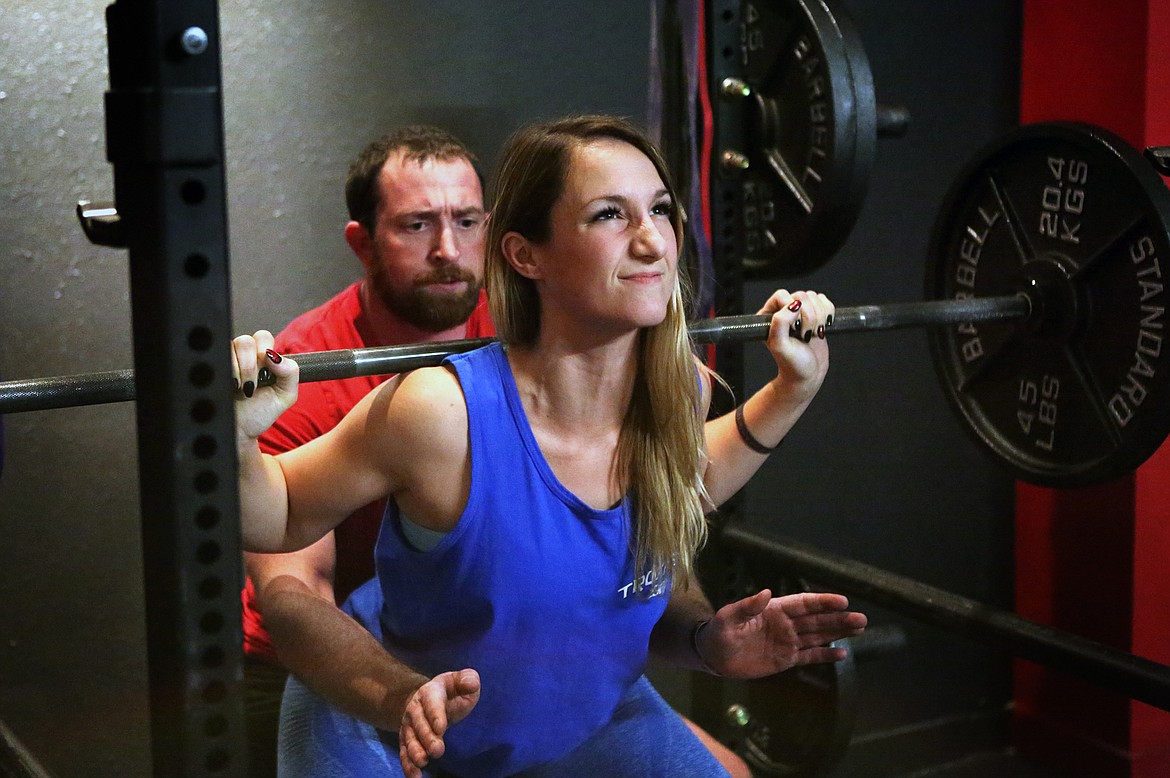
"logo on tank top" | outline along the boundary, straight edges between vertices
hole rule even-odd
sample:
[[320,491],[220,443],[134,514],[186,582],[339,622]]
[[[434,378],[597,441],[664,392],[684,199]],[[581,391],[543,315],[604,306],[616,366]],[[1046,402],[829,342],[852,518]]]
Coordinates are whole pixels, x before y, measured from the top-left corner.
[[646,599],[661,595],[666,591],[670,578],[661,572],[652,570],[638,577],[636,581],[620,587],[618,591],[623,599],[636,595]]

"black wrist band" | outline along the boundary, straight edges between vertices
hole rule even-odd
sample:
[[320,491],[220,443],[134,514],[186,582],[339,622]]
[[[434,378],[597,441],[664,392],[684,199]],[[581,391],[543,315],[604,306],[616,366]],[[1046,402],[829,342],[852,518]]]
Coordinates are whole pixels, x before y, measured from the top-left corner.
[[753,451],[762,454],[769,454],[781,444],[779,443],[772,447],[766,446],[753,436],[748,429],[744,417],[744,405],[740,404],[736,409],[735,414],[736,427],[739,434],[744,443]]
[[710,619],[705,619],[696,623],[691,632],[691,642],[692,648],[699,662],[703,671],[715,676],[721,676],[721,674],[715,671],[707,664],[700,651],[698,645],[698,633],[709,623]]

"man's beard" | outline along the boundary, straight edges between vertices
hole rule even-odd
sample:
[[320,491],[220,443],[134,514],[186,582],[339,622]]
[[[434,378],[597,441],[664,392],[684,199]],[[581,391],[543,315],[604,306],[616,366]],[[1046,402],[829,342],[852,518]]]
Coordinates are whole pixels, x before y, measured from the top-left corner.
[[[428,332],[441,332],[465,323],[475,308],[478,301],[482,284],[473,274],[461,268],[449,266],[422,277],[415,278],[407,288],[397,288],[389,282],[386,271],[380,263],[374,263],[370,279],[372,288],[387,308],[395,315],[413,326]],[[467,285],[463,292],[455,294],[434,290],[431,285],[464,281]]]

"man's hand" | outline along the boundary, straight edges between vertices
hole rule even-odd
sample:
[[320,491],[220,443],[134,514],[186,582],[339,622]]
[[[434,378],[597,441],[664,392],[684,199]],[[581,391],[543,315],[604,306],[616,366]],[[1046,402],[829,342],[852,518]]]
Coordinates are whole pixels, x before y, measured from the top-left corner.
[[725,606],[695,634],[695,644],[700,656],[711,670],[729,677],[742,678],[758,678],[787,670],[797,665],[837,661],[845,658],[845,649],[828,647],[830,642],[860,634],[868,622],[864,614],[847,611],[848,601],[843,595],[824,593],[799,593],[776,598],[766,589],[753,596]]
[[449,726],[457,723],[469,714],[477,703],[480,695],[480,677],[473,668],[460,671],[443,673],[434,677],[412,694],[406,705],[399,731],[399,747],[400,759],[406,778],[421,778],[421,771],[430,760],[440,758],[445,750],[443,736]]

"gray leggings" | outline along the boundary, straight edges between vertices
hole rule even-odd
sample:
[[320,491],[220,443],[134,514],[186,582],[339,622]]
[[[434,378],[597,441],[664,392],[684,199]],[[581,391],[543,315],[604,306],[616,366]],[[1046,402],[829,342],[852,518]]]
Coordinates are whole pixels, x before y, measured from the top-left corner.
[[[610,722],[567,756],[517,774],[526,778],[598,778],[602,776],[637,776],[641,778],[727,778],[725,770],[653,688],[644,675],[630,687]],[[279,741],[278,774],[282,778],[345,778],[361,776],[402,776],[396,736],[378,732],[373,727],[336,711],[291,676],[283,697]],[[427,769],[427,778],[440,778],[445,775],[441,770]]]

